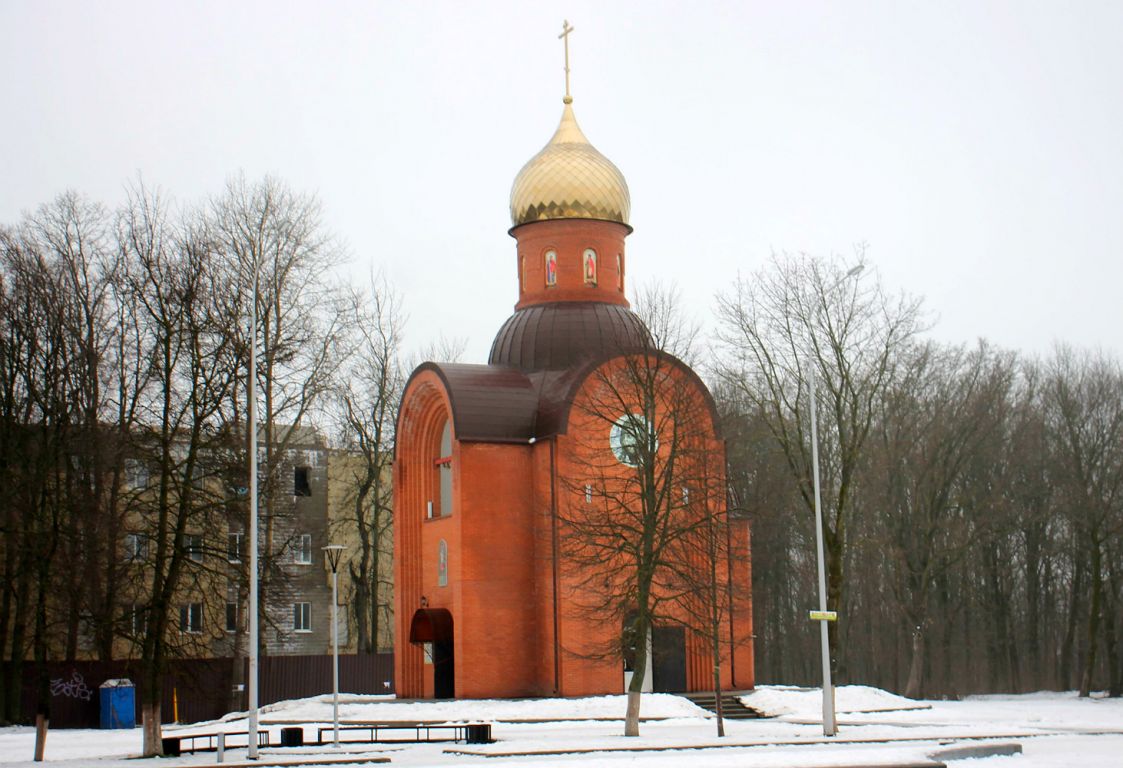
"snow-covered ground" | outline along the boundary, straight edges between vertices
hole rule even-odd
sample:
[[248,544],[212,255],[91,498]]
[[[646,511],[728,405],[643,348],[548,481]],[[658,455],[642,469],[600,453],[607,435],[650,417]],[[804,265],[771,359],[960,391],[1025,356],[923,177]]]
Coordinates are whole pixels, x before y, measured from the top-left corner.
[[[1123,766],[1123,701],[1103,698],[1079,699],[1073,693],[1043,693],[1015,696],[979,696],[956,702],[914,701],[864,686],[843,686],[836,693],[840,734],[828,740],[821,733],[821,696],[819,690],[766,685],[744,697],[744,702],[772,716],[762,720],[726,722],[726,738],[718,739],[712,715],[680,697],[660,694],[644,696],[641,714],[645,718],[639,739],[621,736],[624,696],[565,699],[431,702],[400,702],[384,697],[341,695],[342,720],[413,721],[493,721],[495,744],[345,745],[341,748],[261,749],[262,762],[336,760],[345,756],[390,758],[390,765],[411,766],[447,765],[509,768],[640,765],[661,768],[689,765],[723,768],[737,766],[881,766],[932,763],[928,755],[952,745],[1018,742],[1024,754],[951,762],[966,768],[1033,768],[1049,766]],[[136,731],[55,730],[49,734],[45,759],[55,765],[136,768],[142,735]],[[276,744],[282,724],[306,723],[305,739],[315,739],[317,727],[331,722],[331,696],[273,704],[261,712],[262,727],[271,729]],[[0,764],[32,766],[34,729],[18,727],[0,729]],[[245,720],[230,715],[219,722],[165,728],[165,734],[245,730]],[[214,752],[158,761],[160,766],[210,765],[217,761]],[[244,762],[245,748],[226,751],[227,763]]]

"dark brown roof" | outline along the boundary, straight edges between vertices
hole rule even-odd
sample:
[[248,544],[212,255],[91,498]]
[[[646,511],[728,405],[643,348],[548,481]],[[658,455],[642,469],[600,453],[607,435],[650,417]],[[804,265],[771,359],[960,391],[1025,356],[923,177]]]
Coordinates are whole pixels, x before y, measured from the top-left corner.
[[489,365],[507,365],[524,371],[563,370],[587,360],[643,349],[650,346],[648,333],[639,317],[624,306],[597,302],[561,302],[530,306],[517,311],[504,323],[494,340],[489,358]]
[[[450,399],[456,438],[461,441],[523,443],[566,431],[570,407],[577,390],[588,375],[612,355],[606,354],[599,357],[588,357],[583,363],[564,370],[545,370],[526,373],[507,366],[470,364],[424,363],[412,375],[431,369],[442,381]],[[721,430],[716,407],[706,386],[692,369],[672,356],[654,351],[693,378],[706,399],[720,438]]]
[[419,366],[414,375],[423,370],[432,370],[443,380],[451,402],[454,428],[458,441],[527,442],[534,434],[535,419],[538,406],[538,393],[530,379],[523,373],[512,368],[474,364],[430,363]]

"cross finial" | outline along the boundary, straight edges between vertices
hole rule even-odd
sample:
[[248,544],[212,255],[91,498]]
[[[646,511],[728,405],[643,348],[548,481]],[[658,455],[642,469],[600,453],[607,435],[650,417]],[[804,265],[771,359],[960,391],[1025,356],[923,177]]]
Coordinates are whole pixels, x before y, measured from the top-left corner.
[[569,24],[568,20],[563,20],[563,29],[561,33],[558,37],[563,40],[565,53],[565,95],[563,99],[564,104],[568,104],[572,102],[572,98],[570,94],[570,84],[569,77],[570,73],[568,47],[568,35],[575,29]]

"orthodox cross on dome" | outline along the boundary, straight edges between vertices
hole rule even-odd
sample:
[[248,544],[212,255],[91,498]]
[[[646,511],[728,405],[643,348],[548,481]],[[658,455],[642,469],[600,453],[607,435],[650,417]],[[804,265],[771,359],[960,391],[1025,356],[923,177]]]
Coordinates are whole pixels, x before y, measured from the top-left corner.
[[575,29],[569,25],[568,20],[563,20],[563,29],[558,38],[563,40],[565,55],[565,95],[563,99],[563,103],[568,104],[572,102],[572,98],[570,94],[570,83],[569,76],[570,74],[568,48],[568,36]]

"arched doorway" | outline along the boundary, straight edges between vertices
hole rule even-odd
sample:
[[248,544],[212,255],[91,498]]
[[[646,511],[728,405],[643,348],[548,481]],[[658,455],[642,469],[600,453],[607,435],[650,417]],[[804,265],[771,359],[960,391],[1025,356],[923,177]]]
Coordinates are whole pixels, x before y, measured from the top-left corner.
[[654,692],[681,692],[687,690],[685,641],[685,628],[681,626],[654,626],[652,630],[652,687]]
[[426,665],[432,664],[434,698],[441,699],[455,697],[455,678],[453,621],[450,613],[447,609],[435,608],[423,608],[416,611],[412,617],[409,642],[424,645],[426,654]]

